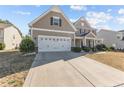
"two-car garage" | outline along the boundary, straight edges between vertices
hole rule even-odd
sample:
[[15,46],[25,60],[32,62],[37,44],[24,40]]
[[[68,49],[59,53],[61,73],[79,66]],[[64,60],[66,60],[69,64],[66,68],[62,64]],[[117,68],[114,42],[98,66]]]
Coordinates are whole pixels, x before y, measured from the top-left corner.
[[54,36],[46,36],[42,35],[44,36],[40,35],[38,37],[38,52],[50,52],[55,51],[53,52],[58,51],[70,51],[71,49],[71,38],[70,37],[66,37]]

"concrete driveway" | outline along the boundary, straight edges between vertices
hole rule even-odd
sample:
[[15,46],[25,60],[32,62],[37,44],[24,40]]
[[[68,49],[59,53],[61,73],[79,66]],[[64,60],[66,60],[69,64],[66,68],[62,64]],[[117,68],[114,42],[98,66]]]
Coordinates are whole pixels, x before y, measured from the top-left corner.
[[34,61],[27,77],[24,84],[25,87],[31,87],[50,86],[79,86],[88,87],[107,86],[123,86],[124,84],[124,72],[118,70],[109,66],[103,64],[91,59],[87,58],[83,56],[85,54],[81,53],[65,52],[48,52],[46,53],[38,53]]

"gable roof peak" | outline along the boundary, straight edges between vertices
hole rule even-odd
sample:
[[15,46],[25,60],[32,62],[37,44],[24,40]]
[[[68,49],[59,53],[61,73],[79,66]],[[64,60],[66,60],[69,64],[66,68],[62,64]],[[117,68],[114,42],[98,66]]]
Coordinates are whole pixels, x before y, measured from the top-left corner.
[[82,17],[79,18],[74,24],[78,23],[78,22],[86,24],[88,27],[92,28],[86,18],[82,16]]
[[62,13],[61,9],[60,9],[59,5],[53,5],[50,9],[50,10],[55,12]]
[[85,17],[81,16],[83,17],[80,17],[81,22],[82,21],[85,21],[86,20]]
[[35,23],[41,19],[42,18],[44,17],[42,16],[46,16],[49,12],[53,11],[59,13],[61,13],[63,17],[64,17],[74,30],[74,31],[78,31],[77,30],[75,27],[68,18],[69,17],[65,16],[64,12],[60,9],[58,5],[53,5],[49,10],[35,19],[31,22],[29,23],[29,27],[32,27],[34,23]]

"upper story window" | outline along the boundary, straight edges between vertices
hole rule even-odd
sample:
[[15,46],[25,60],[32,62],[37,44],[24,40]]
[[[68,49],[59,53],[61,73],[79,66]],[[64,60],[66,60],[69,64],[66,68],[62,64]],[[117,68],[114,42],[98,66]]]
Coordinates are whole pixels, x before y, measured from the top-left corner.
[[81,35],[82,32],[82,29],[79,29]]
[[62,22],[62,19],[61,21],[60,17],[53,16],[52,18],[51,16],[51,23],[50,21],[51,25],[61,26]]
[[53,17],[53,25],[59,25],[60,21],[58,20],[61,18],[57,17]]
[[84,26],[84,23],[82,21],[81,25]]
[[80,27],[79,32],[79,34],[83,34],[87,31],[85,29],[81,29]]
[[124,41],[124,37],[122,37],[123,42]]

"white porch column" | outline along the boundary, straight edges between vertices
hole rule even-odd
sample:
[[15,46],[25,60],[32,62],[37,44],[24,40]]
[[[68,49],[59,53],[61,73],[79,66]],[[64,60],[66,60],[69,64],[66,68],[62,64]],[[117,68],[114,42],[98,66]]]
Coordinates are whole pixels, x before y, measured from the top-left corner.
[[80,49],[81,47],[81,39],[80,41]]
[[74,36],[74,43],[73,41],[74,44],[74,48],[75,46],[75,33]]
[[82,45],[86,46],[86,37],[84,37],[83,41],[85,42],[83,42],[84,44]]
[[94,48],[96,45],[96,41],[97,40],[93,39],[94,44]]
[[33,35],[32,28],[31,26],[30,30],[30,34],[31,38],[33,38],[32,35]]

